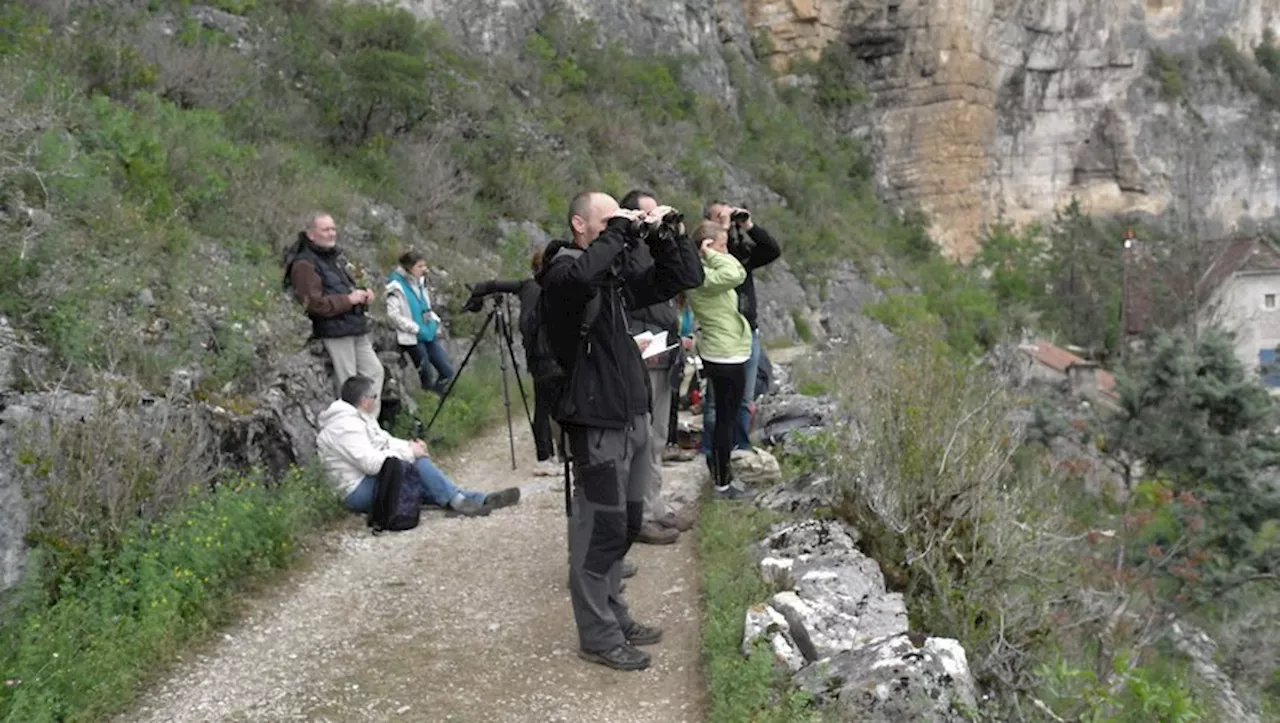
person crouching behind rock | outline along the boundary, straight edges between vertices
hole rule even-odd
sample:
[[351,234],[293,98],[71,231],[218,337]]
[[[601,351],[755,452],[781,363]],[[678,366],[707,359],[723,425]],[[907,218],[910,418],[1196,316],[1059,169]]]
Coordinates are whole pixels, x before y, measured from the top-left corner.
[[[408,251],[399,258],[397,267],[390,272],[386,286],[386,302],[389,321],[395,330],[401,351],[409,355],[417,367],[422,388],[443,395],[455,374],[446,352],[436,336],[442,320],[432,309],[425,283],[427,266],[423,255],[415,251]],[[432,367],[438,374],[437,380],[432,381]]]
[[432,463],[423,440],[404,440],[393,437],[378,425],[374,411],[377,395],[373,380],[356,374],[343,383],[339,400],[334,401],[319,417],[320,430],[317,437],[317,447],[325,473],[338,492],[345,507],[352,512],[367,513],[371,506],[378,473],[387,459],[393,457],[401,459],[406,480],[416,480],[421,487],[422,502],[450,508],[454,513],[465,516],[485,516],[494,510],[516,504],[520,498],[520,489],[514,486],[492,494],[460,489]]

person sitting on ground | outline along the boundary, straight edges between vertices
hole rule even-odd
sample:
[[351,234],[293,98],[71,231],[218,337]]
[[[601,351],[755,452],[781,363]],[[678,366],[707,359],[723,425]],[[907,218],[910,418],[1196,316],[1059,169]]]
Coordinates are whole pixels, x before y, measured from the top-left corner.
[[340,399],[333,402],[319,417],[320,430],[317,437],[317,447],[326,474],[339,493],[345,507],[353,512],[366,513],[371,507],[378,473],[389,456],[403,460],[405,480],[414,479],[421,486],[422,500],[427,503],[450,508],[457,514],[465,516],[485,516],[494,510],[516,504],[520,498],[520,488],[513,487],[491,494],[459,489],[429,458],[425,441],[397,439],[379,427],[373,414],[376,392],[373,380],[356,374],[343,383]]
[[[389,273],[386,288],[386,302],[389,321],[394,328],[401,351],[409,355],[417,367],[422,389],[444,395],[454,375],[446,351],[436,336],[442,320],[432,309],[425,283],[427,265],[422,254],[416,251],[408,251],[399,258],[398,266]],[[436,381],[432,381],[432,366],[439,375]]]
[[[519,328],[525,353],[527,371],[533,379],[534,393],[534,413],[532,423],[537,462],[533,472],[543,476],[557,476],[563,472],[557,461],[556,439],[558,426],[552,419],[552,410],[559,399],[564,382],[565,372],[556,359],[545,332],[540,333],[541,323],[539,308],[541,288],[536,279],[531,278],[516,280],[490,280],[477,283],[471,288],[471,295],[463,308],[467,311],[477,312],[482,309],[485,297],[498,293],[514,294],[520,302]],[[541,271],[545,246],[533,251],[530,262],[531,272],[535,276]],[[560,450],[560,457],[563,461],[564,450]]]

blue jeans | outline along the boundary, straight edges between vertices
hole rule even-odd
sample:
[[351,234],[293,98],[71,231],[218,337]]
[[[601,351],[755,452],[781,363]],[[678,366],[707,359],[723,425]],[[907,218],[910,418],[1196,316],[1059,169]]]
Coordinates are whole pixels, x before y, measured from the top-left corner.
[[[747,450],[751,448],[749,436],[750,420],[749,404],[754,401],[756,381],[761,354],[758,329],[752,335],[751,355],[746,364],[746,383],[743,399],[738,412],[738,426],[734,439],[734,449]],[[703,393],[703,430],[700,445],[701,452],[709,457],[711,450],[710,440],[713,438],[716,420],[714,397],[710,384],[706,384]]]
[[[410,469],[403,470],[407,478],[416,477],[421,487],[422,501],[444,507],[449,505],[456,495],[460,493],[482,505],[486,497],[485,493],[461,490],[451,481],[425,456],[411,463],[407,462],[402,463],[406,468],[411,466],[416,474],[410,475]],[[377,476],[365,476],[358,486],[343,499],[344,506],[352,512],[365,513],[371,508]]]
[[[437,339],[429,342],[419,341],[416,346],[402,346],[401,349],[410,356],[419,371],[420,382],[424,390],[443,392],[445,384],[455,375],[442,344]],[[433,383],[431,370],[432,366],[439,375],[437,380]]]

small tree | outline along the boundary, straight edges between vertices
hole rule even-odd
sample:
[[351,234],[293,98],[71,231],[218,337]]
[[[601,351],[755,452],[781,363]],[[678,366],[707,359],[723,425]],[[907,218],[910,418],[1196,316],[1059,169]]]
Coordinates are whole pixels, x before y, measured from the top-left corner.
[[464,61],[450,48],[445,34],[436,26],[424,25],[406,10],[389,5],[338,2],[322,8],[315,8],[294,18],[290,41],[282,50],[289,56],[282,61],[294,68],[293,82],[318,107],[335,146],[359,146],[376,137],[390,137],[412,132],[441,117],[461,83],[456,70]]
[[[1179,507],[1165,539],[1152,539],[1153,550],[1168,555],[1168,546],[1184,531],[1195,532],[1204,554],[1204,586],[1194,586],[1191,591],[1211,594],[1259,579],[1274,580],[1280,570],[1280,492],[1274,477],[1280,459],[1276,407],[1264,388],[1248,375],[1234,355],[1229,334],[1214,329],[1195,342],[1183,336],[1162,335],[1119,379],[1121,413],[1108,422],[1108,451],[1144,460],[1153,473],[1170,479],[1170,494],[1191,494],[1197,502]],[[1199,573],[1183,577],[1190,582],[1200,579]]]

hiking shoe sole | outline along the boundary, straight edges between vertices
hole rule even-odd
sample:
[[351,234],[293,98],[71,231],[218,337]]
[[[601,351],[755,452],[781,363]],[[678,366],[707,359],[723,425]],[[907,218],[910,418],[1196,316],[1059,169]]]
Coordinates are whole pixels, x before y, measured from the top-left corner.
[[462,517],[466,518],[475,517],[488,517],[494,509],[486,505],[472,510],[458,510],[451,508],[446,509],[445,514],[446,517]]

